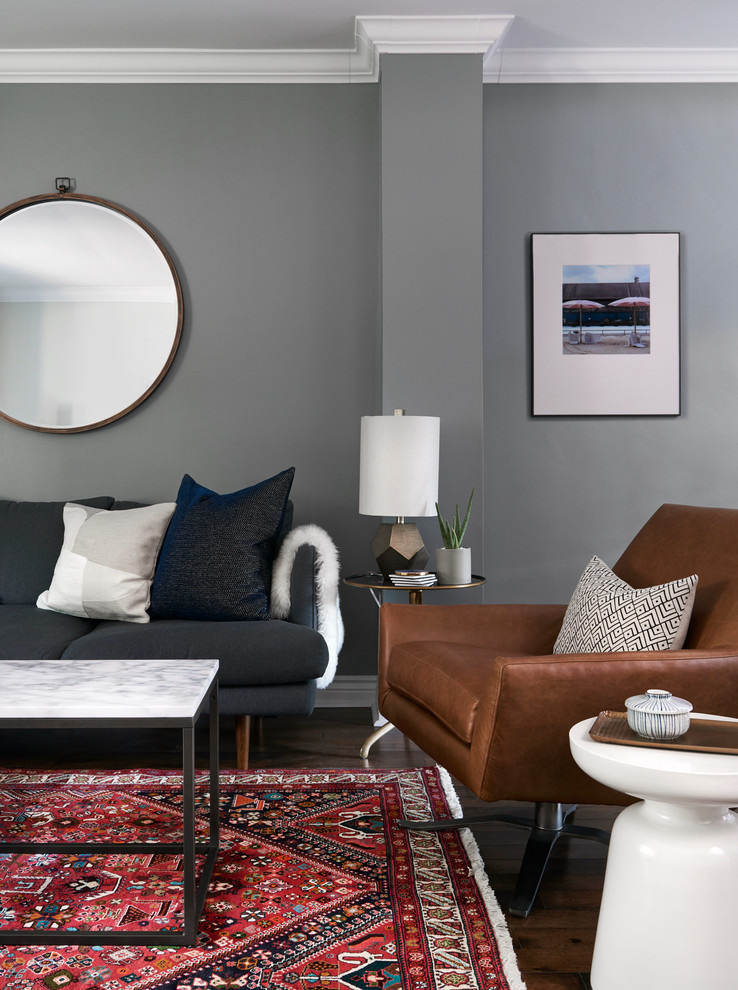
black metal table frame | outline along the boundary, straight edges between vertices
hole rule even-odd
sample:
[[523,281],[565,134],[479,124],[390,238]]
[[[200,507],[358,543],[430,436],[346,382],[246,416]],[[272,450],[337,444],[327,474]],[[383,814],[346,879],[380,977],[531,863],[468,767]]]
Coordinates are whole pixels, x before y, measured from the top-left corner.
[[[39,843],[28,842],[8,843],[0,841],[0,853],[61,853],[66,852],[89,853],[111,852],[116,854],[173,852],[182,854],[184,863],[184,887],[183,891],[184,925],[179,935],[168,931],[148,932],[101,930],[83,931],[69,929],[39,930],[16,929],[0,931],[0,945],[76,945],[89,944],[112,945],[193,945],[196,941],[199,922],[219,847],[219,753],[218,676],[217,671],[209,691],[192,717],[79,718],[46,718],[33,720],[32,728],[182,728],[183,834],[181,843],[149,842],[139,843],[79,842]],[[208,704],[210,720],[209,745],[209,826],[207,842],[197,842],[195,836],[195,723]],[[28,719],[0,719],[3,728],[30,728]],[[196,853],[204,853],[206,857],[198,881],[196,877]]]

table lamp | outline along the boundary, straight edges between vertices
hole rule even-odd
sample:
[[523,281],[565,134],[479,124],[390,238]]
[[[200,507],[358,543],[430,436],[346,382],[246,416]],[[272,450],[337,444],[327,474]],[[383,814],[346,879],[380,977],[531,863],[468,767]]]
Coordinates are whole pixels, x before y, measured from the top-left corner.
[[379,568],[385,579],[397,569],[423,569],[430,557],[415,523],[405,523],[405,517],[435,516],[438,491],[440,418],[424,416],[405,416],[403,410],[395,410],[394,416],[364,416],[361,420],[359,513],[367,515],[395,517],[396,523],[381,523],[371,544]]

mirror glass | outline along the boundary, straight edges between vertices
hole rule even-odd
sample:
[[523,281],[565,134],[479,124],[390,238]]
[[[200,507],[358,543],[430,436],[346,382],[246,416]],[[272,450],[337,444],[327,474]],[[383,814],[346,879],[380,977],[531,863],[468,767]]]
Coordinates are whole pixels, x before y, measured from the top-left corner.
[[37,431],[69,433],[92,429],[118,419],[141,403],[162,380],[172,361],[180,339],[183,313],[181,288],[177,273],[163,246],[139,219],[117,205],[95,198],[71,194],[37,197],[14,204],[0,213],[0,417]]

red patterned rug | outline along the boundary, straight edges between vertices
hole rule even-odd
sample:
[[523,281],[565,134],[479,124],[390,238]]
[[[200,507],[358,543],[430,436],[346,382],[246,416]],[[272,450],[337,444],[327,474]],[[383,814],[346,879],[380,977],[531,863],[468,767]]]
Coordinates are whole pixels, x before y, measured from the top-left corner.
[[[173,854],[0,854],[0,932],[15,928],[48,932],[58,928],[162,931],[162,946],[0,946],[0,987],[4,990],[123,990],[127,987],[175,990],[286,988],[297,990],[524,990],[507,929],[469,830],[426,833],[398,829],[396,820],[461,813],[446,772],[426,768],[401,770],[226,771],[221,774],[221,842],[195,947],[166,947],[166,933],[181,924],[181,862]],[[181,777],[166,771],[47,773],[0,772],[0,841],[177,840],[180,834]],[[198,773],[198,818],[207,823],[207,775]]]

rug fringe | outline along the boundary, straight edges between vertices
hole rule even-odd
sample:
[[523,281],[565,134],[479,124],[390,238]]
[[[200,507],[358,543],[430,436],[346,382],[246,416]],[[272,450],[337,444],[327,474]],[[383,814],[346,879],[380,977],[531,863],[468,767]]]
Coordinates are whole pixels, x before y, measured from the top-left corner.
[[[475,837],[468,827],[459,830],[459,834],[465,847],[475,879],[483,898],[496,939],[506,978],[511,990],[527,990],[519,969],[516,955],[506,920],[491,886]],[[448,805],[454,818],[463,817],[463,810],[449,773],[443,766],[437,766]]]

